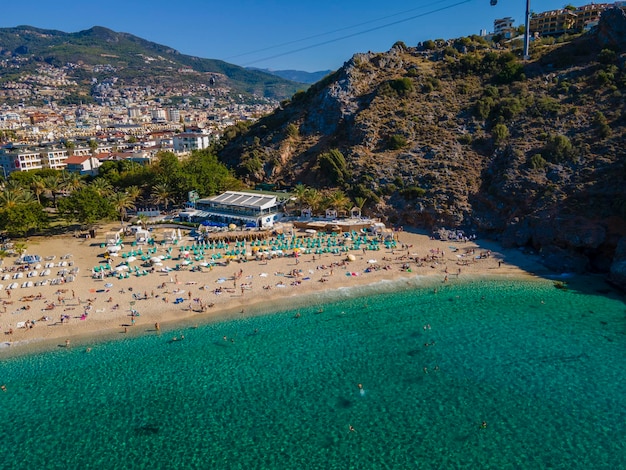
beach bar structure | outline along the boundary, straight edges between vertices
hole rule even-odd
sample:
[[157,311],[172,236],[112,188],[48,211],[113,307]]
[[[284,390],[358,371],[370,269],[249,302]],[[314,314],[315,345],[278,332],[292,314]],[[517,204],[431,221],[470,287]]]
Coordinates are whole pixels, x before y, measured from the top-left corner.
[[269,194],[233,191],[228,191],[217,196],[197,200],[195,206],[197,211],[193,217],[200,222],[206,220],[228,224],[245,225],[251,228],[270,228],[283,217],[283,202],[278,200],[277,196]]
[[142,228],[141,228],[135,231],[135,240],[137,244],[148,244],[151,238],[151,235],[149,231]]
[[176,244],[180,238],[178,233],[176,229],[172,228],[166,228],[163,233],[163,243],[168,244]]
[[117,232],[107,232],[105,235],[105,243],[108,245],[117,245],[121,243],[122,241],[120,232],[119,231]]

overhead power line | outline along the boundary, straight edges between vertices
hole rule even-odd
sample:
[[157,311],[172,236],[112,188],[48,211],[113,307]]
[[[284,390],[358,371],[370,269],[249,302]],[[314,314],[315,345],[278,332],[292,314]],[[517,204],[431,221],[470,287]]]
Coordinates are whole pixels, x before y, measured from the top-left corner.
[[243,65],[246,66],[284,56],[289,55],[336,42],[372,32],[419,18],[450,9],[469,2],[473,0],[463,0],[453,4],[423,13],[375,27],[340,37],[317,43],[270,56],[255,60]]
[[269,46],[262,48],[225,57],[224,60],[228,60],[271,50],[326,36],[359,27],[374,23],[416,11],[442,3],[445,3],[449,0],[440,0],[427,5],[425,5],[382,17],[356,24],[333,30],[316,34],[306,37],[289,41],[282,43]]

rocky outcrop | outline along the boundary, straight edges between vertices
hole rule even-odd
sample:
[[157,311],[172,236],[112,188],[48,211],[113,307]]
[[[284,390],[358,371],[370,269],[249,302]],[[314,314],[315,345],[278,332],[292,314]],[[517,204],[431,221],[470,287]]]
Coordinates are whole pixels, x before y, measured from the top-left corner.
[[589,265],[589,259],[584,255],[552,245],[542,249],[542,261],[545,266],[555,272],[568,273],[582,273],[586,271]]
[[[291,186],[300,182],[324,190],[339,186],[350,198],[366,198],[365,214],[386,217],[387,222],[430,228],[454,227],[498,238],[506,247],[530,247],[542,253],[547,266],[557,271],[583,272],[584,269],[608,273],[619,237],[626,236],[626,151],[623,145],[626,123],[623,117],[626,67],[620,60],[626,50],[626,17],[621,10],[607,11],[597,33],[586,34],[561,44],[546,43],[535,49],[532,63],[518,61],[516,54],[472,38],[415,48],[397,44],[389,52],[357,54],[339,70],[294,98],[282,110],[252,126],[251,131],[227,146],[220,157],[235,167],[240,159],[247,163],[264,163],[264,178]],[[331,149],[340,151],[346,160],[344,179],[329,178],[318,157]],[[601,52],[609,47],[617,56]]]
[[597,35],[601,44],[608,47],[620,49],[626,48],[626,13],[621,8],[615,7],[604,11],[601,16],[598,26]]
[[618,243],[610,270],[610,280],[623,290],[626,290],[626,237],[622,237]]

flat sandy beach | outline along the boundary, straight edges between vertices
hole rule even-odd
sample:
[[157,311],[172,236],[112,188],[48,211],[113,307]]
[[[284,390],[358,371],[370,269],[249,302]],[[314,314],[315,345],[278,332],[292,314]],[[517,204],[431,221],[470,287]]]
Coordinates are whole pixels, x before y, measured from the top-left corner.
[[[187,268],[165,272],[158,270],[182,264],[179,258],[185,246],[193,246],[194,240],[183,232],[183,239],[176,245],[159,245],[162,229],[154,228],[156,244],[132,247],[127,242],[120,253],[157,248],[151,257],[169,254],[173,257],[154,269],[140,259],[128,263],[132,270],[149,271],[144,275],[131,274],[126,278],[109,277],[94,279],[93,268],[108,263],[103,257],[104,229],[94,239],[76,238],[71,235],[48,238],[32,237],[26,242],[27,253],[43,257],[38,270],[34,265],[22,270],[22,278],[12,279],[17,273],[16,257],[4,259],[2,276],[12,278],[0,281],[3,286],[0,292],[0,355],[63,347],[89,347],[100,339],[161,332],[175,331],[177,327],[268,311],[302,307],[304,314],[316,305],[315,298],[332,290],[377,285],[388,281],[419,280],[432,289],[467,278],[480,276],[517,278],[546,273],[537,256],[525,254],[518,250],[503,250],[497,244],[483,240],[453,241],[435,240],[425,234],[412,231],[393,232],[397,248],[382,247],[377,251],[354,250],[336,253],[306,254],[301,250],[296,258],[287,250],[284,256],[265,260],[244,262],[219,260],[219,264],[196,271]],[[75,270],[74,281],[52,285],[52,279],[68,280],[71,270]],[[21,287],[22,283],[40,281],[48,279],[47,285]],[[108,260],[112,268],[125,260],[120,256]],[[50,270],[49,276],[40,276],[47,264]],[[10,290],[6,287],[16,281],[18,287]],[[306,232],[296,232],[297,237],[307,237]],[[348,262],[348,253],[356,259]]]

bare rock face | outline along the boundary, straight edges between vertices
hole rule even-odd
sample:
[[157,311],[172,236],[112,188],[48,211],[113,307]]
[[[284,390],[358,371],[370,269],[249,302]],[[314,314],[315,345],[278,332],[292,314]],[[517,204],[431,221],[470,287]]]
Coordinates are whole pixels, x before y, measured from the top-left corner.
[[598,26],[597,34],[599,40],[603,45],[618,48],[623,51],[626,47],[626,12],[619,8],[615,7],[604,11],[601,16]]
[[579,217],[571,218],[547,219],[536,217],[528,217],[521,220],[516,220],[505,228],[502,237],[502,241],[505,246],[523,246],[529,244],[539,247],[544,246],[556,245],[574,249],[596,249],[606,241],[606,230],[600,225]]
[[543,264],[548,268],[556,272],[565,272],[584,273],[587,269],[589,265],[589,261],[586,256],[561,248],[554,246],[549,246],[542,250]]
[[367,81],[363,74],[359,72],[359,64],[369,62],[371,54],[357,54],[348,62],[344,66],[336,80],[321,92],[314,102],[311,108],[316,111],[308,114],[306,122],[302,125],[302,130],[308,134],[316,134],[329,135],[334,133],[342,122],[351,122],[359,107],[358,97],[359,93],[359,85]]
[[622,237],[618,243],[610,270],[610,280],[621,288],[626,290],[626,237]]

